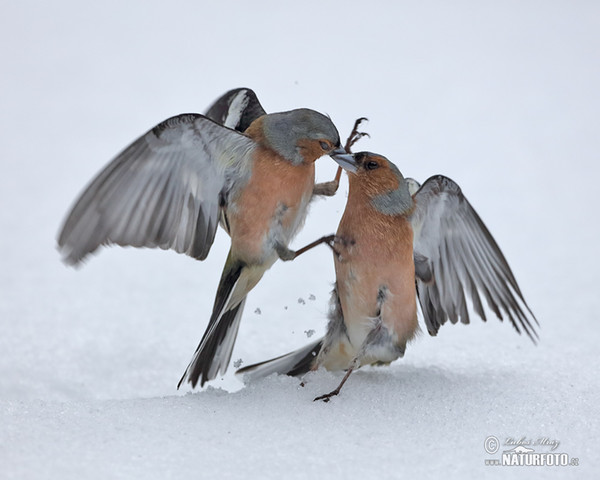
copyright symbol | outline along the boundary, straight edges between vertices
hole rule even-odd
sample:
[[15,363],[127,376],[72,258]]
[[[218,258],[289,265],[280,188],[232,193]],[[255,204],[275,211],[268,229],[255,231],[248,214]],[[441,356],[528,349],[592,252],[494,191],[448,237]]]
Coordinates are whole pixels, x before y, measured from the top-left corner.
[[493,454],[497,452],[498,451],[500,447],[499,440],[494,436],[489,436],[485,439],[484,443],[484,447],[485,451],[489,454]]

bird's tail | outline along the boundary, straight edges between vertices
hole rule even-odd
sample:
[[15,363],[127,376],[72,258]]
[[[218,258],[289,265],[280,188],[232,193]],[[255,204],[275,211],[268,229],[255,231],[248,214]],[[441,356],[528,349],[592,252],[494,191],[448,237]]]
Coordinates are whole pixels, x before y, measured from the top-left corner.
[[323,337],[313,343],[294,351],[276,358],[265,361],[242,368],[236,371],[236,374],[246,375],[251,379],[255,379],[265,377],[273,373],[283,374],[291,376],[297,376],[302,375],[310,371],[315,364],[318,355],[323,345]]
[[199,381],[202,387],[205,382],[214,379],[219,373],[224,374],[229,364],[237,335],[247,293],[255,285],[262,275],[262,272],[258,272],[239,261],[232,260],[230,252],[218,287],[212,314],[208,326],[194,355],[178,384],[178,388],[187,380],[194,388]]

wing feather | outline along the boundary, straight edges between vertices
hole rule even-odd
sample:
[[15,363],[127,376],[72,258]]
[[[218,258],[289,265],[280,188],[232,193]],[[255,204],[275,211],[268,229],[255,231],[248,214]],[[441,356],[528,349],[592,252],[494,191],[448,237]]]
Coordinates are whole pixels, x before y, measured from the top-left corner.
[[244,132],[254,120],[266,114],[254,91],[247,88],[238,88],[229,91],[216,100],[213,104],[207,111],[205,115],[215,122],[241,132]]
[[243,185],[250,175],[253,149],[256,145],[251,139],[233,130],[221,126],[199,114],[185,114],[168,119],[155,127],[130,145],[101,171],[82,193],[65,220],[58,238],[58,245],[66,263],[77,264],[101,245],[116,244],[126,246],[172,249],[199,259],[206,258],[213,241],[221,212],[220,198]]
[[525,301],[517,282],[502,252],[481,219],[464,196],[457,184],[447,177],[439,175],[427,180],[414,195],[415,210],[411,217],[414,233],[414,255],[415,259],[417,292],[429,333],[433,336],[446,321],[469,323],[467,296],[470,300],[474,310],[485,322],[486,316],[481,297],[485,298],[488,307],[501,321],[506,317],[519,333],[523,330],[535,343],[537,335],[533,324],[540,325]]

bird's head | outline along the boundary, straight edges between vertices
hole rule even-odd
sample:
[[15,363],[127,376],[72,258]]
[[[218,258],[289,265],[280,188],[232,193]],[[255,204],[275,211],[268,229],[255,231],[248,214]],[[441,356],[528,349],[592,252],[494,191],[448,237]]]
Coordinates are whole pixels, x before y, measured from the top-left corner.
[[397,215],[406,214],[412,211],[414,203],[410,193],[408,184],[396,165],[383,156],[369,152],[360,152],[352,155],[353,161],[346,164],[339,162],[349,173],[350,190],[349,195],[360,192],[366,196],[377,211],[387,215]]
[[262,136],[267,146],[289,161],[296,165],[304,163],[311,163],[323,155],[346,155],[346,151],[342,148],[338,131],[330,119],[321,113],[308,109],[297,109],[286,112],[276,113],[266,115],[257,120],[262,130]]

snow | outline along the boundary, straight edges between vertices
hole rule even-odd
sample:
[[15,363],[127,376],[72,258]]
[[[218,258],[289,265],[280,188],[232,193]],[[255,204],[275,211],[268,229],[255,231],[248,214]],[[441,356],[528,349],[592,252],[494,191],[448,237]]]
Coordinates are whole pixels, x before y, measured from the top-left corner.
[[[390,4],[383,2],[168,2],[24,1],[5,4],[0,22],[0,123],[3,151],[0,161],[0,326],[0,478],[315,478],[432,478],[590,478],[600,467],[599,321],[598,186],[600,86],[600,7],[594,2],[426,2]],[[342,373],[316,372],[302,389],[297,379],[274,376],[245,386],[230,372],[200,392],[175,389],[204,329],[229,243],[220,231],[208,259],[203,264],[172,252],[111,248],[102,251],[77,270],[63,266],[55,249],[55,235],[72,200],[98,170],[132,140],[166,117],[183,112],[200,112],[226,90],[241,86],[253,87],[268,112],[307,106],[329,114],[345,137],[359,115],[371,119],[357,148],[379,152],[394,161],[405,175],[421,180],[440,172],[456,180],[500,244],[541,327],[538,347],[497,319],[442,328],[436,339],[423,334],[409,347],[405,358],[387,367],[362,369],[351,376],[340,396],[325,405],[311,399],[336,387]],[[308,342],[306,331],[323,334],[333,274],[330,252],[324,246],[290,263],[277,263],[249,296],[232,360],[242,359],[244,365],[285,353]],[[504,444],[510,438],[559,440],[558,450],[580,460],[577,467],[488,467],[484,441],[493,434]],[[295,248],[336,230],[348,190],[345,182],[336,198],[316,201]],[[326,158],[318,162],[319,180],[332,179],[336,165]]]

